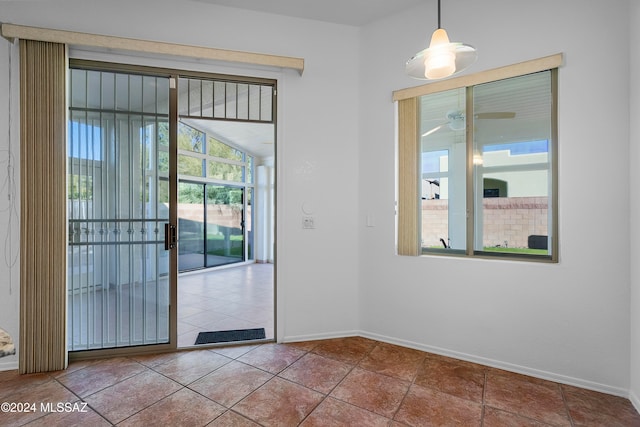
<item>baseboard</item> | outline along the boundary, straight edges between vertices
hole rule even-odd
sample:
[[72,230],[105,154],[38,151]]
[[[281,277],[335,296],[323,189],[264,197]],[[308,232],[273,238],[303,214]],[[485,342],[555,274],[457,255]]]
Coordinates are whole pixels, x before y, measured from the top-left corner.
[[4,362],[0,362],[0,371],[18,370],[18,360],[16,359],[17,360],[13,360]]
[[312,341],[328,339],[343,338],[357,336],[361,336],[360,331],[343,331],[339,332],[335,332],[318,334],[313,334],[293,336],[284,336],[280,342],[287,343],[299,342],[306,341]]
[[[628,389],[620,388],[572,377],[526,367],[506,362],[477,356],[413,342],[377,334],[362,331],[359,335],[368,338],[380,341],[441,355],[484,365],[542,379],[573,386],[618,396],[628,398],[630,393]],[[634,405],[639,408],[637,396]]]
[[640,398],[632,391],[630,391],[629,394],[629,399],[632,403],[637,411],[640,413]]

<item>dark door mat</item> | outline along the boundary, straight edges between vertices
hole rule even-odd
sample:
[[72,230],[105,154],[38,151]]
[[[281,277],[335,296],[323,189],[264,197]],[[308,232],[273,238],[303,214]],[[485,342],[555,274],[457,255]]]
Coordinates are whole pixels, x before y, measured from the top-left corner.
[[195,342],[195,345],[213,343],[241,341],[265,339],[265,328],[256,328],[254,329],[246,329],[222,331],[206,332],[200,332]]

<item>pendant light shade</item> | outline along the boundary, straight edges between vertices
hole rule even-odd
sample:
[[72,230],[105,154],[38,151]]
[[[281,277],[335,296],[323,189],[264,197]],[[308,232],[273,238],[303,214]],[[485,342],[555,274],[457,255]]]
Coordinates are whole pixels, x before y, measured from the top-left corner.
[[461,43],[454,42],[450,42],[447,34],[440,24],[440,0],[438,0],[438,27],[433,33],[429,47],[419,52],[406,63],[406,73],[411,77],[419,79],[441,79],[463,71],[476,60],[477,56],[476,50],[472,46]]

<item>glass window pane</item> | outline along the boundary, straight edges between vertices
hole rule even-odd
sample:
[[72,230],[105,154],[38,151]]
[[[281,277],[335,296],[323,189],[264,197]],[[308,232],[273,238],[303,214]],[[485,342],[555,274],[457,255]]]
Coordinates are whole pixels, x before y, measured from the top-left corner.
[[207,154],[210,156],[239,161],[243,161],[243,152],[240,151],[228,145],[223,143],[212,137],[208,137],[207,142]]
[[83,70],[73,69],[71,72],[71,77],[70,92],[71,90],[70,103],[72,108],[82,108],[86,107],[87,99],[86,87],[87,85],[87,71]]
[[261,93],[260,86],[256,85],[249,85],[249,120],[260,120],[260,113],[261,101],[260,97]]
[[213,117],[214,101],[214,82],[212,81],[202,80],[202,117]]
[[105,110],[111,110],[115,109],[115,74],[108,72],[102,72],[101,75],[102,108]]
[[185,114],[192,116],[201,116],[202,113],[201,108],[201,81],[197,79],[189,79],[189,111]]
[[182,78],[178,78],[178,111],[180,115],[188,115],[189,99],[188,101],[189,94],[188,90],[189,88],[188,79]]
[[225,82],[215,81],[214,84],[214,117],[218,118],[222,118],[226,117],[226,86]]
[[272,102],[273,102],[272,98],[273,88],[270,86],[261,86],[261,107],[260,120],[267,121],[272,121]]
[[158,151],[158,172],[161,173],[168,174],[169,170],[169,155],[168,151]]
[[237,118],[237,84],[233,83],[226,83],[226,108],[225,110],[226,118]]
[[156,94],[157,92],[156,101],[157,106],[156,110],[158,114],[169,115],[169,79],[165,78],[156,78]]
[[237,84],[237,119],[249,119],[249,85],[245,84]]
[[116,74],[116,78],[115,97],[115,109],[122,111],[129,111],[129,80],[127,75],[121,74]]
[[242,166],[227,163],[212,161],[208,161],[208,177],[214,179],[237,182],[242,182],[243,176],[243,171],[244,167]]
[[178,131],[178,148],[182,150],[186,150],[198,153],[203,153],[204,147],[205,149],[204,142],[205,134],[192,127],[179,122]]
[[456,89],[420,97],[421,173],[422,201],[421,208],[421,239],[423,251],[449,249],[461,251],[466,250],[466,148],[465,125],[465,89]]
[[159,146],[166,147],[168,150],[169,140],[169,125],[167,121],[159,121],[157,127],[158,125],[158,131],[157,129],[158,134],[157,137]]
[[143,91],[142,76],[136,75],[130,75],[129,78],[129,93],[130,103],[129,107],[131,111],[139,112],[142,111]]
[[144,76],[142,82],[142,104],[144,112],[155,113],[157,104],[156,99],[157,87],[156,83],[158,79],[155,77],[148,76]]
[[96,71],[87,71],[87,107],[94,109],[101,109],[101,91],[100,87],[101,79],[101,73]]
[[247,174],[246,178],[246,182],[250,184],[253,183],[253,157],[251,156],[247,156],[247,165],[246,174]]
[[185,155],[178,155],[178,173],[195,177],[203,177],[203,169],[204,160],[198,158]]
[[523,253],[533,255],[549,255],[551,191],[551,159],[550,152],[551,130],[551,93],[550,72],[543,72],[479,85],[474,88],[474,167],[476,227],[474,250],[508,253]]

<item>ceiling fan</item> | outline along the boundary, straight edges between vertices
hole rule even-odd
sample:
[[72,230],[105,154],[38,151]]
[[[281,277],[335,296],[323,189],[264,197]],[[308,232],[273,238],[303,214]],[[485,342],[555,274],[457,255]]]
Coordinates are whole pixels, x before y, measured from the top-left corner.
[[[430,135],[446,126],[448,126],[450,130],[457,131],[464,130],[466,125],[466,118],[465,113],[461,110],[451,110],[446,113],[445,118],[447,121],[436,126],[421,135],[423,137]],[[513,119],[517,113],[513,112],[486,112],[484,113],[478,113],[474,114],[474,119]]]

